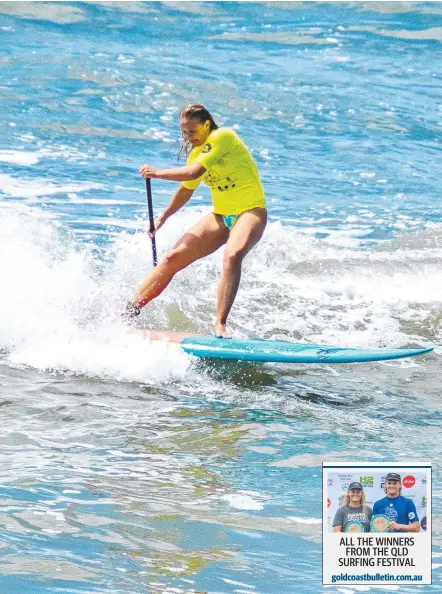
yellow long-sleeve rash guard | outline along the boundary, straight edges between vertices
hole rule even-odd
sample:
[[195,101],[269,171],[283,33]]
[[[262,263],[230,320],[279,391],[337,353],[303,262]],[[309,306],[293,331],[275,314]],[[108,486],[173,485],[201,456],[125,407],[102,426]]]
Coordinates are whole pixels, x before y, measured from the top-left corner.
[[199,179],[183,182],[182,186],[188,189],[196,189],[202,180],[210,187],[212,197],[214,213],[222,215],[237,215],[247,210],[258,207],[266,207],[265,195],[260,180],[256,165],[248,149],[234,131],[228,128],[218,128],[210,133],[204,145],[193,148],[188,157],[187,163],[198,162],[207,170]]

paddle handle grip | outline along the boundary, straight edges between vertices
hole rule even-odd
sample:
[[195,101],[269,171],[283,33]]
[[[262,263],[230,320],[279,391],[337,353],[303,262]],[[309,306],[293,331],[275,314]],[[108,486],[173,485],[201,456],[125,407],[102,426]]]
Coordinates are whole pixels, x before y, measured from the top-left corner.
[[[151,233],[155,231],[155,226],[153,212],[152,194],[151,187],[151,182],[150,178],[146,180],[146,185],[147,201],[149,221],[149,230]],[[156,240],[154,235],[151,239],[152,244],[152,248],[153,266],[156,267],[157,263],[157,259]]]

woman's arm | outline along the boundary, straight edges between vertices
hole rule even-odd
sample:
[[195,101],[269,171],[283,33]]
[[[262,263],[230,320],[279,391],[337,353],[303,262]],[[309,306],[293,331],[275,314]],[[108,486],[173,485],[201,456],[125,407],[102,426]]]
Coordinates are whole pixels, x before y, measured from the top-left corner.
[[162,226],[163,226],[167,219],[179,210],[183,206],[188,202],[192,195],[194,191],[193,189],[188,189],[180,186],[173,196],[171,200],[165,209],[163,213],[159,216],[155,222],[155,228],[153,233],[147,232],[152,237],[157,230]]
[[140,168],[140,173],[144,179],[152,178],[163,179],[173,181],[178,181],[180,182],[194,180],[199,178],[205,173],[206,169],[197,162],[193,162],[193,163],[180,167],[162,170],[158,170],[149,165],[145,165]]
[[171,200],[160,217],[164,219],[164,221],[174,214],[188,202],[194,192],[194,189],[188,189],[182,186],[180,186],[173,196]]
[[344,512],[344,508],[340,506],[336,512],[333,522],[333,531],[336,532],[342,532],[343,530],[345,519]]

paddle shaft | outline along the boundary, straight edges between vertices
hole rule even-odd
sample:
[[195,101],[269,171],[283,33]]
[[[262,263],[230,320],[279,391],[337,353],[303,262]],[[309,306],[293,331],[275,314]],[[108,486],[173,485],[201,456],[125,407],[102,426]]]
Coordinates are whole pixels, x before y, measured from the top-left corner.
[[[151,233],[155,231],[155,226],[153,214],[152,194],[151,187],[151,180],[146,178],[146,184],[147,200],[149,220],[149,230]],[[152,248],[153,266],[155,267],[157,265],[157,261],[156,240],[154,235],[151,239],[152,243]]]

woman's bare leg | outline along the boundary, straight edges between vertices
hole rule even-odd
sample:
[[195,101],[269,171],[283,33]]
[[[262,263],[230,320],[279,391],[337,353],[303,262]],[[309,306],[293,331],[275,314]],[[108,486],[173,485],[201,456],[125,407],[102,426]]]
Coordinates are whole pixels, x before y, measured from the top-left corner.
[[216,335],[220,337],[226,338],[230,337],[226,327],[227,318],[235,299],[240,282],[242,262],[247,253],[256,245],[262,236],[267,222],[267,211],[263,208],[256,208],[241,214],[231,231],[225,247],[223,266],[223,271],[218,290],[216,325]]
[[170,250],[139,287],[133,301],[135,307],[142,308],[164,290],[177,272],[185,268],[193,262],[214,252],[220,247],[225,244],[229,236],[229,232],[219,216],[211,213],[204,217],[178,240],[174,247]]

